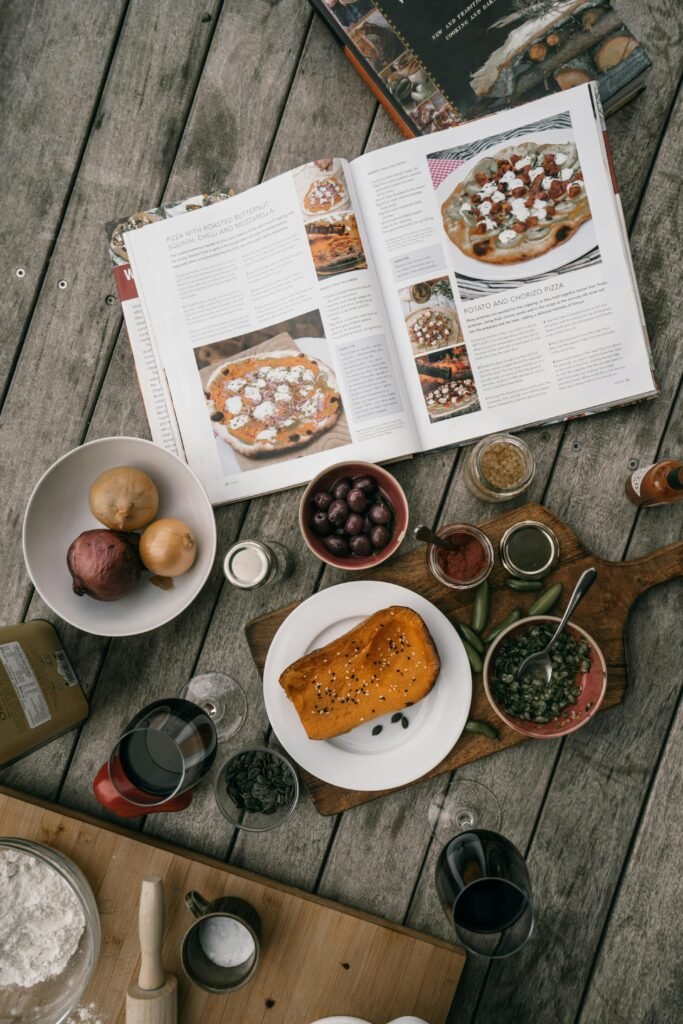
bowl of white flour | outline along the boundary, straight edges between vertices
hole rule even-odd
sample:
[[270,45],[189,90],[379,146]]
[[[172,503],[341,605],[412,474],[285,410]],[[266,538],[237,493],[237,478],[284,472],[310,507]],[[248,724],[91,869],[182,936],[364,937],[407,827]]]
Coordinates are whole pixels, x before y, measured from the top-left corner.
[[93,972],[99,953],[101,935],[98,910],[92,890],[79,868],[65,856],[49,846],[20,839],[0,838],[0,1024],[61,1024],[78,1004]]

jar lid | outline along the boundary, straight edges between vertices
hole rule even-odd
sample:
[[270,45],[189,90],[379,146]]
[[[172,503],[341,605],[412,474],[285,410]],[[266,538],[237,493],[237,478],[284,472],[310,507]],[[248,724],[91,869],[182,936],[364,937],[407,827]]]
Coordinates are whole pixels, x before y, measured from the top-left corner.
[[536,521],[530,520],[514,524],[504,534],[500,543],[501,562],[509,573],[520,578],[537,579],[549,573],[559,559],[560,549],[558,538],[550,527]]
[[223,562],[224,573],[228,581],[235,587],[246,590],[256,588],[267,582],[273,575],[275,568],[275,563],[270,549],[264,544],[258,541],[248,540],[235,543],[228,551]]

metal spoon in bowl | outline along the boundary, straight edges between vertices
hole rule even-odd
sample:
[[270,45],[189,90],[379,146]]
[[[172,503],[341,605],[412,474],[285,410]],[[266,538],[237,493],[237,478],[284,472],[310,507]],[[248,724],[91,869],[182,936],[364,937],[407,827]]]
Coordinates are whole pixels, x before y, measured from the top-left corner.
[[416,540],[435,545],[450,551],[460,551],[460,546],[456,543],[448,540],[441,537],[425,525],[417,525],[412,532]]
[[582,573],[575,587],[563,616],[555,632],[544,649],[529,656],[522,662],[517,672],[517,678],[521,679],[530,675],[536,679],[549,683],[552,675],[552,664],[550,655],[572,613],[590,588],[597,577],[597,571],[593,568],[589,568]]

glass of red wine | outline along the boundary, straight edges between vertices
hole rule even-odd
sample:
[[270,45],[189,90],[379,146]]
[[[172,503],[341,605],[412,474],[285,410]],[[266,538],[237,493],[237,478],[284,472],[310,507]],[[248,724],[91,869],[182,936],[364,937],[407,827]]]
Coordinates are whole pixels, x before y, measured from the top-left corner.
[[138,815],[154,809],[176,809],[189,803],[190,791],[210,770],[216,758],[218,743],[217,732],[209,714],[199,705],[181,698],[170,698],[156,701],[146,706],[131,720],[112,751],[108,765],[110,781],[121,799],[138,808]]
[[520,949],[530,937],[534,925],[529,874],[523,857],[511,842],[496,832],[501,820],[500,804],[492,791],[478,781],[459,778],[457,773],[442,791],[432,799],[428,812],[430,829],[442,848],[437,862],[436,879],[437,894],[461,944],[472,953],[489,958],[505,958]]

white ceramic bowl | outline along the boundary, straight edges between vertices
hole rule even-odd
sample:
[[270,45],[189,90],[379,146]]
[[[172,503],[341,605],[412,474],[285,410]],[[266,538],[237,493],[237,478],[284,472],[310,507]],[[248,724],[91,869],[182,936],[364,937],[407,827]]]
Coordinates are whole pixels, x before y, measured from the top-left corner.
[[[189,467],[174,455],[149,441],[137,438],[117,437],[93,441],[69,452],[52,465],[38,482],[28,503],[23,526],[23,552],[29,575],[40,596],[55,613],[75,627],[99,636],[130,636],[153,630],[176,617],[193,601],[205,583],[214,561],[216,548],[216,526],[212,507],[199,481]],[[66,559],[69,546],[81,532],[102,527],[90,512],[88,498],[91,485],[101,472],[119,466],[133,466],[146,472],[158,487],[160,498],[158,517],[178,517],[190,526],[197,540],[198,551],[195,563],[187,573],[174,579],[174,588],[165,591],[150,583],[146,573],[132,593],[116,602],[102,602],[74,593]]]

